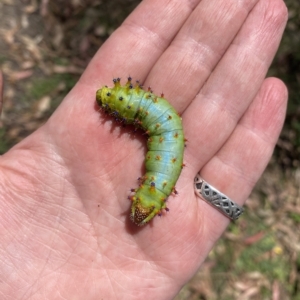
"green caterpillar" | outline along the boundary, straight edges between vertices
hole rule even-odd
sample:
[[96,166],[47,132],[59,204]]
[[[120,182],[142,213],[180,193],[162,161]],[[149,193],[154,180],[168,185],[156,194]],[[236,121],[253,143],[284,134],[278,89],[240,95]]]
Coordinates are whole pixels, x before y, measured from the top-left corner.
[[130,219],[139,226],[144,225],[157,215],[161,215],[163,210],[169,211],[166,205],[166,201],[171,192],[176,193],[175,186],[181,172],[183,165],[183,155],[185,143],[181,118],[175,110],[163,96],[159,97],[153,94],[150,88],[146,91],[142,89],[138,82],[134,87],[131,82],[133,80],[129,77],[127,82],[123,87],[120,83],[120,78],[114,79],[114,87],[110,88],[106,86],[96,91],[96,100],[100,108],[112,115],[116,120],[122,124],[132,124],[136,127],[141,128],[148,134],[147,146],[148,150],[145,160],[146,175],[139,179],[139,188],[131,190],[133,194],[129,198],[132,202]]

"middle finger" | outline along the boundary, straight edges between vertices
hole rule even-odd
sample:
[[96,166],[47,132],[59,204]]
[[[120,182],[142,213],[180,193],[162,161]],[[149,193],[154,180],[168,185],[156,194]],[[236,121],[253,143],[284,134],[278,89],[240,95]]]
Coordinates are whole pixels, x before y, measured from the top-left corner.
[[[147,78],[145,85],[150,83],[153,90],[157,93],[164,91],[167,97],[181,114],[199,91],[226,50],[234,38],[253,7],[258,0],[248,0],[242,1],[230,0],[226,1],[210,0],[204,0],[199,4],[185,23],[169,47],[158,60]],[[166,70],[170,70],[166,76]]]
[[[187,150],[186,163],[195,167],[194,173],[198,171],[204,163],[214,155],[230,135],[239,120],[253,100],[261,86],[269,67],[278,47],[285,25],[286,17],[285,10],[282,9],[283,2],[280,0],[260,0],[259,2],[251,12],[245,23],[224,56],[215,69],[207,81],[201,92],[183,114],[184,124],[186,129],[186,135],[191,141]],[[195,128],[201,128],[201,134],[195,134]],[[196,165],[194,157],[199,158]],[[199,149],[201,149],[201,156],[199,157]]]

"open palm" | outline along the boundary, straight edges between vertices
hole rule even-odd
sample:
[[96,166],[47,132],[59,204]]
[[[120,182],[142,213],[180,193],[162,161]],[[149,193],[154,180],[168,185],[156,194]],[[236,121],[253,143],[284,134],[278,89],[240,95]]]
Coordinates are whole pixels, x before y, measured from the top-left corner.
[[[283,122],[287,95],[285,87],[277,78],[264,79],[277,48],[285,25],[287,13],[282,0],[228,0],[190,1],[145,0],[112,35],[95,56],[77,84],[45,125],[1,157],[0,163],[1,195],[0,210],[1,246],[0,287],[1,296],[9,299],[171,299],[197,270],[228,224],[228,219],[194,195],[193,178],[198,171],[210,183],[242,205],[263,171],[271,155]],[[184,158],[185,166],[177,184],[178,195],[169,197],[168,204],[170,211],[140,229],[129,220],[130,202],[127,198],[131,188],[137,187],[137,178],[144,173],[145,138],[140,134],[133,133],[131,128],[116,126],[111,118],[99,111],[95,101],[95,91],[103,85],[111,85],[113,77],[121,77],[124,83],[129,75],[153,89],[156,94],[163,93],[182,116],[185,135],[188,140]]]

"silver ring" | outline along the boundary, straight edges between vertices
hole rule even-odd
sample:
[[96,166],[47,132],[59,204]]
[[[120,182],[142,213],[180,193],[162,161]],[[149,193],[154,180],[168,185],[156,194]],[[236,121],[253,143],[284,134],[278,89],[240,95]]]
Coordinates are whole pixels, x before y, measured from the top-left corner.
[[219,210],[224,215],[232,220],[237,220],[240,216],[243,213],[244,209],[233,201],[228,197],[206,182],[197,174],[194,180],[194,185],[195,193],[210,204],[215,208]]

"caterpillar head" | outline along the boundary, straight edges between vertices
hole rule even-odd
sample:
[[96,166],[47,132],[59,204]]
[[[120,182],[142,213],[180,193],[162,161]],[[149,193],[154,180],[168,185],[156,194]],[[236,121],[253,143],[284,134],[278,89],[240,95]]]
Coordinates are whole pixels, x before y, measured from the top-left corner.
[[102,89],[97,90],[96,95],[96,100],[98,104],[100,107],[104,107],[107,102],[109,101],[107,101],[111,94],[111,89],[105,86],[106,87],[100,88]]
[[[120,78],[116,78],[112,81],[114,82],[114,87],[110,88],[107,86],[102,87],[101,89],[97,90],[96,95],[96,100],[99,106],[105,109],[106,110],[110,109],[111,110],[116,106],[115,102],[116,98],[115,100],[116,95],[121,88],[121,90],[123,89],[120,83]],[[129,84],[131,87],[130,81],[132,80],[128,77],[127,88],[129,88]]]

